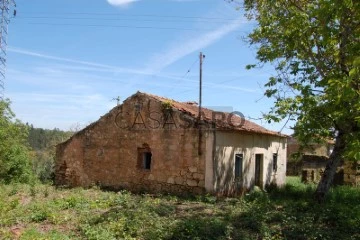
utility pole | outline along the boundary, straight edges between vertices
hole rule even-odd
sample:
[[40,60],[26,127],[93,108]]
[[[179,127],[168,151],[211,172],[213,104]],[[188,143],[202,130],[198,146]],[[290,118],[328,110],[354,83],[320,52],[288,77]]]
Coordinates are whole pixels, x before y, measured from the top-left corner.
[[0,0],[0,9],[1,13],[0,20],[0,88],[1,94],[0,98],[1,100],[3,96],[4,82],[5,78],[6,62],[6,55],[7,41],[8,29],[8,25],[10,21],[10,11],[13,7],[14,9],[12,14],[11,14],[14,18],[16,15],[16,4],[14,0]]
[[200,61],[199,59],[200,66],[199,71],[199,114],[198,116],[200,122],[201,119],[201,115],[202,99],[202,70],[203,58],[204,56],[201,51],[199,57]]
[[200,156],[202,153],[201,149],[202,147],[202,128],[201,124],[202,116],[202,69],[203,59],[205,56],[201,51],[199,57],[200,58],[199,79],[199,104],[198,121],[199,138],[198,141],[198,155]]

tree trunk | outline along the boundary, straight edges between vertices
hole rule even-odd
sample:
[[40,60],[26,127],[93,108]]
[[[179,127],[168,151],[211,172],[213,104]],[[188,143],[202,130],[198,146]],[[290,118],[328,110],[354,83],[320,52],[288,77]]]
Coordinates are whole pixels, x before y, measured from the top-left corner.
[[320,203],[322,203],[325,199],[326,195],[328,192],[335,175],[338,166],[342,159],[345,148],[345,137],[343,133],[339,133],[335,140],[335,145],[333,150],[330,156],[324,172],[318,185],[315,194],[315,199]]

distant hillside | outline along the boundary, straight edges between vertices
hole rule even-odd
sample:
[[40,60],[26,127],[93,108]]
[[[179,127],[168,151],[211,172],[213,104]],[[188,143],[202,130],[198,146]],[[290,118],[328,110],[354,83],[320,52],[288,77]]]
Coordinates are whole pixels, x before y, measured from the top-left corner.
[[28,131],[28,143],[32,149],[31,153],[32,155],[32,170],[37,178],[44,183],[51,183],[54,179],[54,173],[55,151],[55,146],[60,143],[68,139],[74,133],[69,131],[63,131],[56,128],[52,130],[39,128],[34,128],[33,125],[26,124]]
[[52,147],[57,144],[66,140],[73,134],[73,132],[67,131],[63,131],[59,129],[55,128],[52,130],[40,128],[34,128],[33,125],[28,125],[29,127],[29,131],[28,140],[29,144],[33,150],[38,151],[46,150],[47,149]]

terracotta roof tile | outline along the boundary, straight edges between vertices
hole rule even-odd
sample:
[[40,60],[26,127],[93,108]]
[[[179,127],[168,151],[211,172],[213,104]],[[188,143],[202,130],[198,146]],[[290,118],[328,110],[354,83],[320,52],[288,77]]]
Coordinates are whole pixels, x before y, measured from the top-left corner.
[[[257,124],[231,113],[215,111],[207,108],[202,108],[202,120],[213,123],[216,122],[216,128],[220,130],[231,130],[256,133],[271,135],[274,135],[284,137],[288,136],[281,133],[269,130]],[[138,92],[137,94],[143,94],[162,102],[171,103],[172,107],[178,110],[186,113],[190,115],[195,118],[198,118],[199,112],[199,108],[196,102],[181,102],[147,93]],[[225,119],[217,119],[213,122],[213,114],[219,116],[221,113],[225,115]],[[227,120],[231,118],[231,121]]]

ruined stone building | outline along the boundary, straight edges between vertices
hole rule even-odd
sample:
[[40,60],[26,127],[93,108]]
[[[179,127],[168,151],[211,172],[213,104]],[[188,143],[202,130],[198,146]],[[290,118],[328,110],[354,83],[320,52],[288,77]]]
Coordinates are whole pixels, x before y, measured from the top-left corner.
[[263,187],[268,184],[284,185],[285,181],[286,163],[286,136],[266,129],[233,113],[216,112],[202,107],[199,119],[199,106],[193,102],[180,102],[145,93],[137,92],[96,121],[77,133],[68,140],[58,145],[56,153],[55,181],[57,185],[88,187],[94,185],[116,189],[128,189],[132,191],[165,192],[180,194],[185,193],[201,194],[206,192],[216,194],[231,195],[240,193],[249,189],[256,185]]
[[[303,166],[303,160],[304,156],[311,156],[306,159],[312,159],[313,162],[318,161],[315,159],[319,159],[319,163],[311,163],[309,161],[305,161],[305,168],[310,168],[306,166],[317,166],[317,168],[321,168],[324,163],[323,158],[327,159],[332,151],[333,147],[333,141],[328,141],[324,143],[310,143],[305,147],[301,148],[299,143],[296,138],[290,136],[287,141],[287,176],[297,176],[302,174]],[[319,156],[317,157],[311,157],[312,156]]]
[[291,161],[293,160],[297,160],[297,158],[302,157],[298,155],[299,151],[301,152],[301,155],[308,155],[325,156],[329,156],[332,151],[334,143],[334,141],[329,140],[324,143],[309,143],[307,147],[305,147],[302,149],[300,149],[300,144],[297,140],[297,139],[293,137],[289,137],[287,143],[287,159]]
[[[318,183],[320,181],[321,177],[324,172],[329,158],[325,156],[309,155],[304,155],[301,162],[301,180],[306,183],[310,182],[314,183]],[[336,185],[348,185],[353,186],[360,187],[360,161],[343,160],[337,168],[336,173],[334,177],[333,184]]]
[[[317,183],[319,182],[324,171],[333,148],[334,141],[329,140],[324,143],[309,144],[306,148],[300,150],[300,145],[296,139],[292,137],[288,139],[287,154],[287,175],[301,175],[301,180],[306,183]],[[360,161],[353,161],[346,159],[341,162],[337,169],[333,183],[335,185],[340,185],[344,184],[354,186],[360,186]]]
[[[305,183],[317,183],[320,181],[321,177],[325,170],[326,165],[328,161],[328,157],[327,156],[315,155],[303,155],[301,162],[301,181]],[[344,162],[342,161],[336,171],[335,176],[334,174],[333,184],[336,185],[340,185],[344,184]]]

